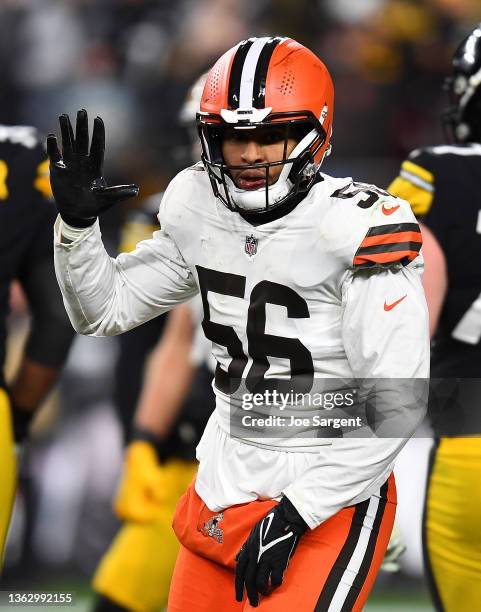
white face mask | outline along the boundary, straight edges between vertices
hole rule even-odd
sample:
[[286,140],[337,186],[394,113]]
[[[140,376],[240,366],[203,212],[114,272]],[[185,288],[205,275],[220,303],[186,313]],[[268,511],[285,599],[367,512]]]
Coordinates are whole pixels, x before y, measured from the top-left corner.
[[[318,135],[314,128],[299,142],[288,157],[286,162],[276,182],[271,185],[265,186],[255,190],[244,190],[237,187],[232,179],[227,175],[225,175],[225,181],[229,196],[234,205],[240,209],[252,212],[257,211],[265,211],[266,207],[266,198],[269,207],[271,207],[286,197],[295,186],[289,177],[293,164],[297,157],[312,144]],[[307,179],[313,176],[320,165],[314,164],[308,164],[303,173],[303,178]]]

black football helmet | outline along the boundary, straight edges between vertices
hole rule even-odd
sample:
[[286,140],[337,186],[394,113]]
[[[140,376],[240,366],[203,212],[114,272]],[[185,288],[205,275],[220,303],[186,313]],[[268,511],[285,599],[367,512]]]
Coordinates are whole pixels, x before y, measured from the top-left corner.
[[458,143],[469,142],[481,142],[481,23],[460,43],[453,56],[452,63],[452,75],[445,80],[445,88],[448,92],[450,100],[450,107],[442,115],[442,122],[449,140],[453,140]]

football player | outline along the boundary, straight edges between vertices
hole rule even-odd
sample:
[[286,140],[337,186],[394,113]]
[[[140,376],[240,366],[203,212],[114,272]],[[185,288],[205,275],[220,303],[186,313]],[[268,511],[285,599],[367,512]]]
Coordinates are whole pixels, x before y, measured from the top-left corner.
[[[264,610],[362,610],[381,563],[393,525],[396,502],[392,463],[411,432],[396,436],[376,407],[379,401],[390,412],[404,405],[409,414],[422,400],[414,402],[402,380],[427,378],[429,365],[428,317],[421,281],[421,233],[409,205],[377,188],[320,174],[321,162],[331,147],[334,90],[326,66],[308,49],[288,37],[246,39],[225,53],[211,69],[204,89],[198,121],[204,161],[180,173],[168,187],[159,211],[160,230],[130,253],[111,260],[103,247],[96,217],[106,207],[137,192],[135,185],[108,187],[102,175],[104,133],[102,120],[96,117],[89,151],[86,111],[77,114],[76,137],[67,115],[61,116],[62,154],[53,135],[48,138],[52,185],[60,216],[55,225],[56,269],[67,309],[76,330],[89,335],[119,334],[201,293],[204,311],[203,328],[217,361],[215,379],[216,407],[197,449],[200,470],[177,507],[173,528],[181,543],[169,595],[169,610],[244,610],[259,606]],[[305,393],[330,380],[341,387],[354,378],[362,406],[369,404],[369,437],[311,431],[307,436],[300,423],[274,436],[257,434],[245,421],[238,393],[246,389],[257,402],[250,415],[260,417],[267,405],[267,392],[289,389]],[[286,401],[294,422],[297,405]],[[376,422],[388,436],[375,436]],[[381,387],[391,399],[382,398]]]
[[[48,175],[48,163],[42,141],[36,129],[29,126],[0,126],[0,374],[0,570],[2,563],[6,536],[15,492],[16,466],[14,442],[20,443],[26,436],[29,424],[35,410],[47,394],[57,377],[74,333],[64,311],[61,295],[58,290],[53,267],[53,249],[51,235],[55,214]],[[31,328],[18,373],[8,392],[3,371],[5,357],[6,323],[9,310],[10,285],[15,278],[20,282],[28,301],[31,317]]]
[[423,250],[426,265],[424,281],[430,318],[430,329],[433,339],[431,370],[433,385],[430,415],[436,442],[431,452],[423,526],[423,540],[426,572],[436,610],[457,611],[475,610],[481,600],[481,532],[479,528],[481,453],[481,421],[477,407],[480,400],[479,371],[481,328],[481,274],[477,265],[466,265],[467,261],[478,262],[481,257],[481,212],[479,202],[479,179],[481,169],[481,25],[461,42],[453,57],[452,72],[446,83],[451,99],[451,107],[443,116],[443,122],[454,144],[427,147],[413,151],[402,164],[400,174],[389,187],[390,192],[409,201],[417,217],[422,220]]

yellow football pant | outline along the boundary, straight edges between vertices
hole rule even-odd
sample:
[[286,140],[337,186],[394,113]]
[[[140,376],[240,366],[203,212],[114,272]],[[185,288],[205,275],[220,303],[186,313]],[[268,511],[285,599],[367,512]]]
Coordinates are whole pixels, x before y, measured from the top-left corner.
[[449,612],[471,612],[480,609],[481,595],[481,527],[480,518],[481,496],[481,438],[467,437],[465,438],[441,438],[439,445],[433,452],[431,473],[427,493],[424,524],[424,547],[426,567],[434,602],[438,610]]
[[15,448],[12,429],[10,406],[8,396],[4,389],[0,389],[0,572],[3,564],[4,551],[8,528],[15,495],[16,485],[16,461]]
[[179,544],[171,526],[175,508],[180,497],[185,491],[194,477],[197,469],[197,463],[174,459],[165,463],[166,478],[169,483],[165,501],[159,509],[158,519],[153,523],[140,523],[126,522],[119,531],[109,549],[100,562],[93,580],[93,587],[96,592],[108,598],[117,604],[135,612],[158,612],[166,606],[172,574],[179,548]]

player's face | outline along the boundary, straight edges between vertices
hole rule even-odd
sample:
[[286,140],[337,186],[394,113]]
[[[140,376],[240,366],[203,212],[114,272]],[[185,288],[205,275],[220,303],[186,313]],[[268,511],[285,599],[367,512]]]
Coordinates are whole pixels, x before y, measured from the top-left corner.
[[[286,139],[286,131],[284,127],[266,126],[265,128],[241,129],[227,128],[223,138],[222,151],[225,164],[229,166],[238,166],[267,163],[279,162],[287,158],[295,147],[298,141],[293,138]],[[265,187],[267,181],[265,168],[229,169],[234,182],[240,189],[253,190]],[[268,177],[268,184],[271,185],[276,182],[284,166],[283,163],[269,168]]]

